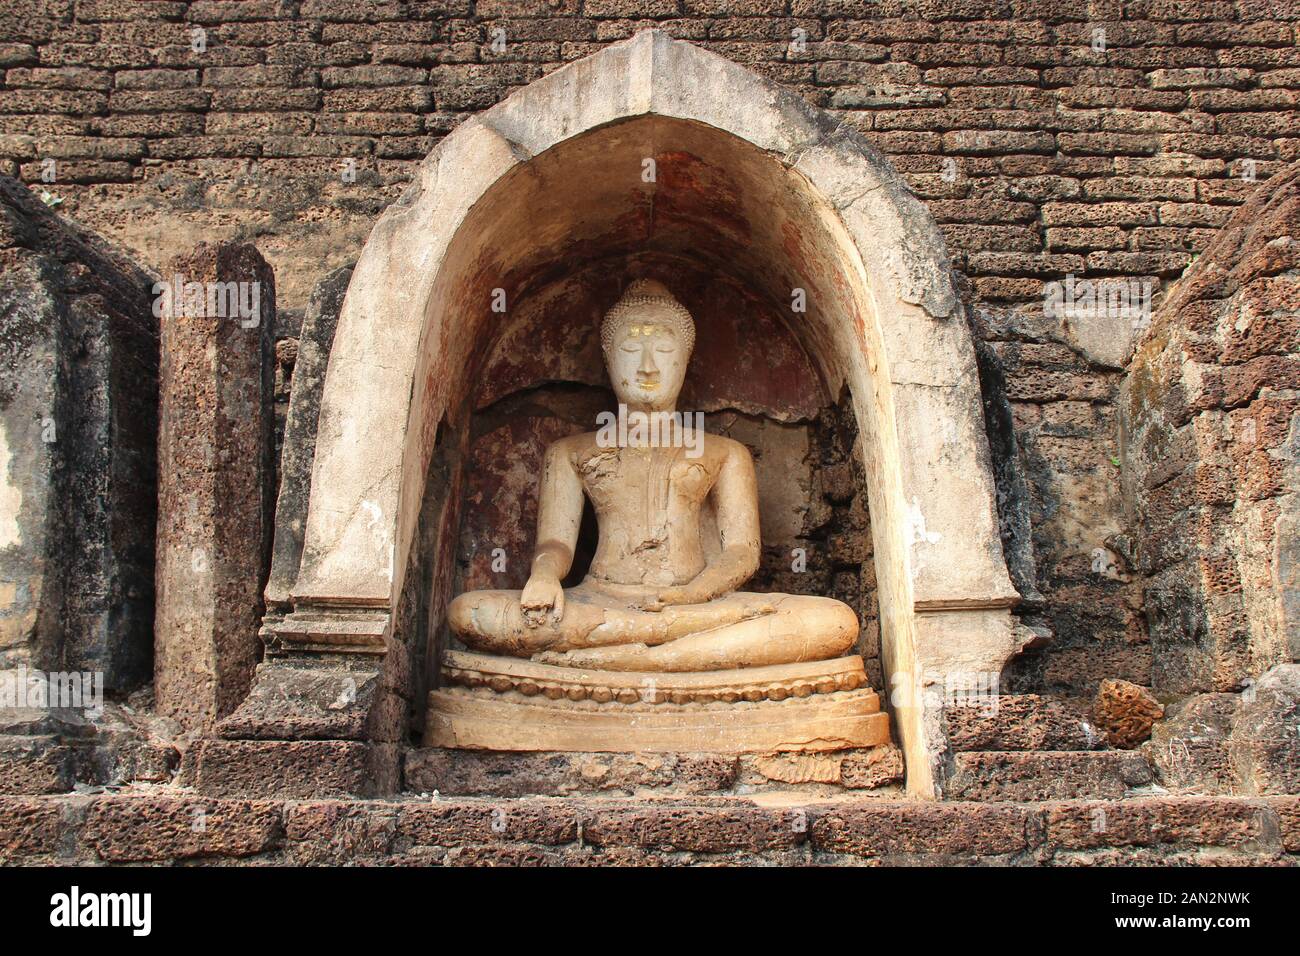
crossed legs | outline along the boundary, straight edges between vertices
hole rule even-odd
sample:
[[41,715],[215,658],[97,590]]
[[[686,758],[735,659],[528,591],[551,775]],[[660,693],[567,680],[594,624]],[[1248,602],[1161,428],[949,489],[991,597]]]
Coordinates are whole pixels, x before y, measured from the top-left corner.
[[736,592],[703,604],[669,606],[658,612],[639,610],[601,592],[580,585],[567,591],[563,620],[530,628],[524,622],[517,591],[478,591],[462,594],[450,604],[449,626],[468,647],[487,653],[532,658],[540,663],[605,670],[678,672],[739,668],[829,659],[843,655],[858,638],[858,622],[853,610],[841,602],[817,596]]

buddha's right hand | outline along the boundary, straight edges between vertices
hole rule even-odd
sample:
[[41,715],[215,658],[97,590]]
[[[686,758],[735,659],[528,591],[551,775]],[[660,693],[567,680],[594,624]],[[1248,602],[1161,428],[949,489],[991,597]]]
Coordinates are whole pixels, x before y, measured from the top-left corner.
[[543,573],[534,573],[527,582],[521,594],[520,605],[525,625],[531,628],[539,627],[546,623],[558,624],[562,619],[564,611],[564,591],[558,578]]

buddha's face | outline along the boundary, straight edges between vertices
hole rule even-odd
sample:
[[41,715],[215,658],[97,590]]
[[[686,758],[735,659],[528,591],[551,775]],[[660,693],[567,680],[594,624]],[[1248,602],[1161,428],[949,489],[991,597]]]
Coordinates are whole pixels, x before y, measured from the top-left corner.
[[648,305],[637,316],[626,319],[613,339],[606,357],[607,369],[613,389],[620,402],[631,408],[646,408],[652,410],[673,410],[682,386],[690,354],[680,340],[667,309],[658,305]]

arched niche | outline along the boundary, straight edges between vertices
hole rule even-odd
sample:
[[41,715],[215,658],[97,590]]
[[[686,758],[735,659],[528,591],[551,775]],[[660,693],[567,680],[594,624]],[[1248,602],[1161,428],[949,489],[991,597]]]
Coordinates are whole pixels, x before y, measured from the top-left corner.
[[[537,81],[449,134],[423,163],[412,186],[378,221],[358,261],[340,317],[322,400],[303,557],[293,596],[295,611],[280,629],[285,641],[321,647],[321,634],[358,629],[391,638],[436,442],[447,429],[464,428],[467,405],[487,354],[507,325],[492,304],[540,303],[563,309],[563,279],[578,269],[608,266],[611,282],[637,257],[662,273],[675,259],[737,279],[770,310],[780,310],[829,391],[846,387],[857,419],[868,487],[880,611],[882,654],[911,792],[934,796],[941,788],[945,753],[940,702],[922,691],[959,675],[996,674],[1024,642],[1009,610],[1018,599],[1003,561],[974,354],[937,227],[886,161],[856,133],[734,63],[649,30]],[[792,310],[799,289],[807,311]]]

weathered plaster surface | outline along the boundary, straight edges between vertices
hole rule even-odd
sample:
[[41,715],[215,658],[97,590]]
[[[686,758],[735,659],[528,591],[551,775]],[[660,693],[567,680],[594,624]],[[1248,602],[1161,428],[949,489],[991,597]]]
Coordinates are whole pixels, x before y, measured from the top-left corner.
[[10,471],[13,461],[13,456],[9,447],[7,432],[0,422],[0,548],[19,546],[23,540],[18,522],[18,516],[21,510],[23,497],[21,487],[11,478]]

